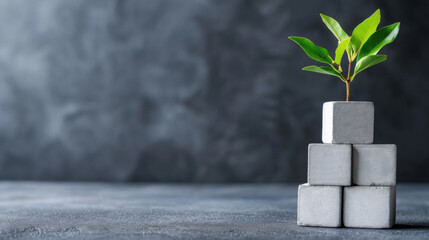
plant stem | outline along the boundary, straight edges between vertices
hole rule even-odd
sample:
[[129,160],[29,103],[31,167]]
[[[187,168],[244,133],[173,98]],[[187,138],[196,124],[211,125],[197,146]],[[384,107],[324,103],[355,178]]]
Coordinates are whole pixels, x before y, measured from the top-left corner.
[[345,80],[346,86],[346,101],[349,101],[350,97],[350,74],[352,61],[349,61],[348,72],[346,82]]
[[350,61],[349,60],[348,72],[347,81],[351,80],[350,79],[350,74],[351,66],[352,62]]
[[350,87],[350,83],[347,79],[347,81],[345,81],[346,85],[346,101],[349,101],[350,95],[350,89],[349,91]]

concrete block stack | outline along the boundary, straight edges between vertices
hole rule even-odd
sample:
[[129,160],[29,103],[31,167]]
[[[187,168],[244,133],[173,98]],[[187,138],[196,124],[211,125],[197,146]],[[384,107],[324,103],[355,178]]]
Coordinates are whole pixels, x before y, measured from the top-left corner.
[[322,144],[308,144],[308,183],[300,185],[298,189],[298,198],[297,221],[300,226],[340,227],[373,228],[390,228],[394,225],[396,208],[396,144],[373,144],[374,120],[374,106],[372,102],[326,102],[323,106]]

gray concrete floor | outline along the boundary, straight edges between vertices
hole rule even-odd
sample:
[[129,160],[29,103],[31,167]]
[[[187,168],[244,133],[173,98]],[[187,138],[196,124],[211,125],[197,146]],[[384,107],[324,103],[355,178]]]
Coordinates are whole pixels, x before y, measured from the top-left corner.
[[296,201],[297,185],[255,184],[231,185],[179,185],[80,183],[12,182],[0,182],[0,239],[233,239],[429,239],[429,185],[399,185],[397,191],[397,223],[394,229],[362,229],[297,227],[296,222]]

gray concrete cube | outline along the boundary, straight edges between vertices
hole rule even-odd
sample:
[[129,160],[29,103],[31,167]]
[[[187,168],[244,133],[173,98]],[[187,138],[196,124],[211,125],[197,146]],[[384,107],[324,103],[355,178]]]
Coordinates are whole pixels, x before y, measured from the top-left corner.
[[393,144],[371,144],[367,145],[363,144],[353,145],[353,184],[361,186],[371,186],[375,185],[382,186],[395,186],[396,184],[397,147]]
[[396,194],[395,187],[385,187],[375,186],[373,187],[363,186],[344,187],[343,208],[343,222],[345,227],[366,228],[390,228],[395,224],[396,210]]
[[341,227],[342,209],[342,187],[334,186],[311,186],[308,184],[303,184],[298,187],[298,197],[297,220],[298,225],[303,226]]
[[367,102],[351,101],[347,102],[343,101],[338,101],[336,102],[325,102],[323,105],[322,139],[323,143],[333,143],[368,144],[373,142],[374,122],[374,106],[372,102]]
[[348,144],[310,144],[308,147],[308,183],[311,185],[326,185],[347,186],[351,186],[352,162],[352,146]]

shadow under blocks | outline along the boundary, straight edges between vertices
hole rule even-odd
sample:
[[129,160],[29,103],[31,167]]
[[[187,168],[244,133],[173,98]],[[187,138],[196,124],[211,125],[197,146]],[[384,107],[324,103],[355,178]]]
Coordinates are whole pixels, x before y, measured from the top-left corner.
[[[391,228],[395,225],[396,213],[396,173],[397,151],[395,144],[373,144],[374,122],[374,104],[370,102],[327,102],[323,104],[322,144],[308,144],[308,183],[300,185],[298,189],[298,200],[297,223],[302,226],[365,228]],[[397,228],[406,228],[406,225],[398,225]]]

